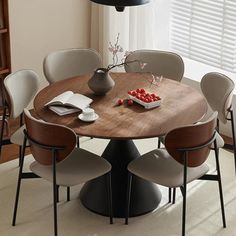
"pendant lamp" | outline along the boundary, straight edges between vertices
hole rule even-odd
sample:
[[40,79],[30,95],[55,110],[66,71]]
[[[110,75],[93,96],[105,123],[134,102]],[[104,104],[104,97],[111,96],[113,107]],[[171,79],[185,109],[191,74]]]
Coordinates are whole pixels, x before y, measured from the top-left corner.
[[150,2],[150,0],[90,0],[93,2],[104,5],[115,6],[116,10],[120,12],[124,11],[125,7],[128,6],[136,6],[145,4]]

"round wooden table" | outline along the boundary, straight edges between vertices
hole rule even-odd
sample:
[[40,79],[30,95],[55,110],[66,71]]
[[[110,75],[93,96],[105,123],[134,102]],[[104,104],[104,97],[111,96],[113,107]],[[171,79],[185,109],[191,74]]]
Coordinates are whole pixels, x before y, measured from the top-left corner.
[[[78,135],[91,137],[111,139],[102,156],[112,164],[112,182],[114,217],[124,217],[125,213],[126,186],[127,184],[127,168],[128,163],[140,155],[132,140],[155,137],[166,134],[169,131],[180,126],[194,123],[203,117],[207,110],[207,104],[203,96],[193,88],[178,82],[164,78],[158,86],[150,84],[151,75],[138,73],[112,73],[111,75],[115,83],[114,88],[104,96],[95,96],[92,91],[88,88],[87,83],[91,75],[81,76],[60,81],[48,86],[39,92],[35,98],[34,103],[34,107],[38,116],[42,119],[46,121],[64,125],[74,130]],[[68,90],[83,94],[93,99],[91,106],[99,116],[99,119],[92,123],[86,123],[77,119],[78,113],[68,115],[60,117],[43,105],[48,102],[56,96]],[[130,215],[133,216],[144,214],[153,210],[157,207],[161,199],[161,194],[158,188],[153,184],[136,177],[133,182],[131,197],[131,206]],[[106,201],[106,186],[104,177],[100,177],[85,184],[80,192],[80,198],[84,206],[97,213],[104,215],[108,215],[108,211]],[[128,91],[137,89],[138,88],[143,88],[149,92],[157,94],[163,99],[160,107],[148,110],[137,104],[131,106],[125,105],[117,106],[116,103],[119,98],[126,99]]]

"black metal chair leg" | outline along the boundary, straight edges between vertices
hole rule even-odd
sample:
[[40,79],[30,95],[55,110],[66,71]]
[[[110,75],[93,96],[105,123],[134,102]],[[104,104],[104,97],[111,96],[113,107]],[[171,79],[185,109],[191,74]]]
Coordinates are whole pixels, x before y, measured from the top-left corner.
[[53,199],[54,215],[54,236],[57,236],[58,235],[57,218],[57,200],[58,198],[57,193],[56,176],[56,152],[57,151],[53,150]]
[[17,187],[15,202],[14,209],[12,224],[12,226],[15,226],[17,212],[18,206],[19,196],[21,184],[21,181],[22,177],[21,179],[22,174],[23,164],[22,162],[20,166],[19,173]]
[[1,128],[0,139],[0,158],[1,156],[2,146],[3,140],[4,128],[6,116],[6,106],[4,106],[2,120]]
[[173,188],[173,197],[172,204],[175,204],[176,198],[176,188]]
[[221,175],[219,161],[219,149],[216,149],[216,140],[215,142],[215,154],[216,164],[218,179],[219,192],[220,198],[221,209],[222,217],[223,227],[226,228],[226,224],[225,213],[224,207],[223,192],[222,190]]
[[182,218],[182,236],[185,236],[185,232],[186,216],[186,203],[187,187],[187,157],[188,159],[187,154],[185,151],[184,156],[184,168],[183,185],[183,201]]
[[110,171],[107,175],[107,188],[108,192],[107,190],[108,194],[108,205],[110,220],[110,224],[113,224],[113,211],[112,196],[112,190],[111,177],[111,173]]
[[24,139],[23,150],[21,154],[22,155],[20,159],[21,161],[19,171],[17,187],[15,202],[14,209],[12,224],[12,226],[15,226],[17,212],[18,206],[19,196],[21,184],[22,174],[24,162],[24,158],[26,145],[26,138]]
[[132,180],[132,175],[129,171],[128,173],[128,177],[127,188],[127,192],[126,207],[126,213],[125,224],[129,225],[128,224],[128,222],[130,207],[130,198],[131,194]]
[[67,201],[70,201],[70,187],[67,187]]
[[158,148],[162,147],[161,146],[161,142],[159,138],[158,139]]
[[186,218],[186,184],[183,189],[184,190],[183,199],[183,203],[182,218],[182,236],[185,236],[185,232]]
[[231,120],[230,118],[231,122],[232,135],[233,139],[233,146],[234,158],[235,170],[235,174],[236,172],[236,147],[235,138],[235,134],[234,119],[233,111],[232,109],[230,110]]
[[168,196],[169,198],[168,203],[171,203],[172,193],[172,188],[168,188]]
[[57,185],[56,186],[57,196],[56,194],[57,198],[57,204],[59,201],[59,187],[61,186]]
[[216,129],[218,133],[219,131],[219,119],[217,117],[217,122]]
[[22,151],[22,146],[19,146],[19,167],[21,165]]
[[77,138],[77,148],[80,148],[80,141],[78,135]]
[[[20,161],[21,157],[22,147],[20,144],[19,149],[19,165],[20,167],[21,159]],[[20,118],[20,123],[19,121],[20,128],[23,124],[23,113],[21,113]]]

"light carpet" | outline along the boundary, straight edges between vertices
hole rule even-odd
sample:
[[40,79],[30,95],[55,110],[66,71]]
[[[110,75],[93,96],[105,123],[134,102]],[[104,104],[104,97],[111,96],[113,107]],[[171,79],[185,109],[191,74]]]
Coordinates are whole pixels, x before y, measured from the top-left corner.
[[[114,224],[110,226],[108,218],[93,213],[83,207],[78,198],[78,193],[81,187],[72,187],[71,202],[66,202],[66,193],[65,189],[61,188],[60,193],[60,202],[58,205],[58,221],[59,235],[64,236],[136,236],[152,236],[157,235],[162,236],[181,235],[182,197],[179,190],[177,192],[176,205],[167,204],[167,188],[161,188],[163,197],[159,208],[153,212],[142,216],[131,218],[129,225],[124,225],[124,219],[114,219]],[[12,228],[11,224],[18,172],[18,160],[16,160],[0,165],[0,236],[49,236],[53,235],[53,216],[51,184],[41,179],[35,179],[23,180],[20,196],[16,226]],[[217,182],[203,181],[196,181],[188,187],[187,210],[186,235],[196,235],[200,236],[209,235],[236,235],[236,180],[234,170],[233,154],[224,150],[220,150],[220,159],[222,174],[224,196],[227,226],[226,230],[222,228],[222,224],[218,188]],[[102,153],[107,144],[106,140],[91,139],[82,138],[82,147],[98,154]],[[157,144],[157,139],[147,139],[143,140],[135,141],[140,153],[144,153],[155,148]],[[212,171],[214,171],[214,156],[212,152],[208,161]],[[33,160],[28,157],[25,164],[26,169]]]

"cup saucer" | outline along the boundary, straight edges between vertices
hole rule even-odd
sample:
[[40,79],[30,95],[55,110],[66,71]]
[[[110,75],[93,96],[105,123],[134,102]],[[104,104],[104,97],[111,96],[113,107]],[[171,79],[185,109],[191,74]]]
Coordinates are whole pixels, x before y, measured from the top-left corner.
[[98,119],[100,117],[95,113],[93,117],[88,119],[89,118],[84,118],[86,117],[82,114],[79,115],[78,118],[83,121],[86,122],[92,122]]

